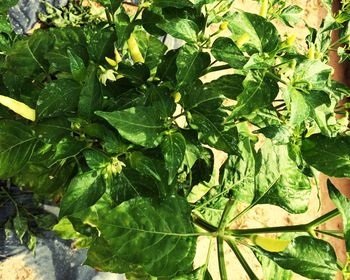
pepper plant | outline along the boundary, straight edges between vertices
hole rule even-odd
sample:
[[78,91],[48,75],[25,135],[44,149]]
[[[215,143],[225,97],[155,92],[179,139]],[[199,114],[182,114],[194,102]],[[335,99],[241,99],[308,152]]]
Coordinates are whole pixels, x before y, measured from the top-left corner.
[[[60,208],[58,220],[53,230],[63,238],[74,239],[76,248],[89,248],[85,263],[100,270],[126,274],[129,279],[212,279],[207,261],[197,268],[193,266],[198,236],[212,240],[208,253],[216,245],[221,279],[233,279],[225,264],[224,245],[229,246],[251,279],[259,279],[241,251],[243,246],[250,249],[262,265],[264,279],[292,279],[292,271],[311,279],[333,279],[338,271],[349,277],[350,242],[350,202],[328,181],[329,195],[338,208],[305,224],[274,227],[240,228],[235,222],[258,204],[276,205],[291,213],[307,212],[310,194],[319,171],[334,177],[350,177],[350,143],[347,111],[337,103],[349,94],[349,88],[331,79],[333,69],[327,65],[329,48],[333,48],[330,34],[339,25],[330,13],[318,29],[311,29],[305,42],[295,43],[295,35],[284,36],[274,24],[285,24],[292,27],[302,19],[302,8],[279,0],[260,1],[260,11],[249,13],[236,8],[233,0],[162,0],[140,1],[136,14],[128,14],[120,1],[98,0],[104,7],[102,15],[87,9],[57,7],[41,18],[50,20],[30,36],[14,34],[5,16],[1,17],[0,148],[0,178],[34,193],[39,201],[55,201]],[[338,261],[333,247],[322,238],[327,235],[346,241],[348,260],[345,264]],[[344,231],[323,230],[320,226],[337,215],[343,215]],[[220,168],[213,167],[218,150],[227,157]],[[171,48],[164,44],[170,36],[181,41],[180,48]],[[78,18],[72,10],[89,11],[91,16]],[[25,236],[27,229],[21,221],[21,235]],[[80,1],[67,1],[80,7]],[[19,204],[17,217],[22,215]],[[274,238],[264,235],[274,233]]]

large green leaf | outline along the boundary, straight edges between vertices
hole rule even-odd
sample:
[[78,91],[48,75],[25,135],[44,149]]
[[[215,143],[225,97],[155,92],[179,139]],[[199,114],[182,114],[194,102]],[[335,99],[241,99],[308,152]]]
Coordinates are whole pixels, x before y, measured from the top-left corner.
[[232,32],[232,38],[236,41],[240,39],[245,33],[249,36],[249,40],[245,44],[243,49],[247,50],[249,53],[260,52],[271,52],[275,50],[278,46],[280,40],[279,35],[277,30],[271,22],[269,22],[264,18],[258,15],[245,12],[236,12],[229,15],[226,19],[229,23],[229,27]]
[[241,51],[236,45],[233,41],[232,39],[225,37],[221,37],[217,39],[216,39],[212,46],[212,54],[218,61],[222,61],[227,63],[233,68],[239,69],[241,68],[246,64],[247,60],[244,55]]
[[247,115],[258,109],[270,106],[272,102],[276,97],[279,91],[279,87],[276,81],[266,76],[264,72],[260,71],[250,71],[243,82],[244,90],[237,98],[238,102],[232,113],[232,117],[237,116]]
[[303,86],[308,89],[317,90],[324,90],[326,86],[330,83],[330,78],[332,71],[332,67],[324,63],[319,60],[306,60],[299,64],[298,64],[294,72],[293,80],[294,86]]
[[183,97],[183,105],[185,109],[189,110],[206,104],[211,101],[216,100],[222,102],[225,98],[236,99],[239,94],[243,92],[243,82],[244,76],[236,74],[230,75],[224,75],[219,78],[208,83],[206,83],[196,87],[192,86],[186,89],[185,93]]
[[269,252],[262,250],[260,250],[263,254],[275,262],[284,269],[289,269],[303,276],[313,279],[329,280],[334,279],[337,272],[337,259],[333,247],[325,241],[307,236],[300,236],[295,238],[283,252],[277,253]]
[[71,181],[67,190],[64,195],[60,205],[60,217],[73,214],[78,211],[83,210],[93,205],[104,193],[106,188],[103,176],[96,171],[90,171],[77,176]]
[[0,178],[4,179],[9,178],[17,174],[20,170],[24,168],[25,164],[29,161],[33,154],[37,139],[34,135],[32,130],[27,126],[19,122],[11,120],[1,120],[0,123]]
[[305,161],[312,166],[318,170],[330,176],[339,177],[350,177],[350,141],[349,137],[341,137],[331,138],[324,136],[320,134],[317,134],[303,140],[302,149],[302,155]]
[[39,119],[47,117],[56,117],[61,116],[65,114],[74,112],[77,108],[79,97],[80,85],[73,80],[65,79],[60,79],[47,84],[46,86],[41,92],[37,101],[37,116]]
[[169,186],[172,183],[183,161],[185,155],[186,147],[186,141],[181,133],[175,132],[177,133],[171,133],[165,136],[161,145],[165,161],[165,166],[169,173],[168,182]]
[[256,195],[259,200],[259,203],[265,203],[277,205],[292,213],[301,213],[306,211],[308,206],[311,190],[311,186],[309,180],[298,168],[295,161],[291,158],[289,149],[287,145],[273,145],[271,141],[266,139],[264,144],[257,154],[256,163],[256,175],[255,180],[257,187],[257,193]]
[[180,19],[176,18],[176,19],[171,20],[156,24],[158,25],[156,26],[163,30],[167,33],[174,37],[185,41],[189,43],[195,43],[197,40],[197,35],[199,31],[199,29],[196,23],[191,20],[187,19]]
[[266,280],[274,280],[279,279],[288,280],[292,280],[293,274],[291,270],[288,270],[284,269],[276,264],[275,262],[271,260],[267,257],[262,254],[258,253],[255,254],[261,265],[263,270],[263,279]]
[[138,43],[139,48],[145,60],[145,64],[150,68],[148,69],[152,69],[160,64],[162,58],[167,49],[167,47],[157,38],[153,36],[148,34],[142,30],[138,30],[133,33],[135,36]]
[[122,137],[133,143],[149,148],[158,146],[161,140],[164,129],[164,121],[160,119],[160,118],[156,111],[151,107],[133,107],[122,111],[106,112],[96,112],[97,115],[107,120],[112,126],[116,128]]
[[65,161],[68,159],[76,156],[83,150],[88,146],[85,142],[79,141],[72,137],[66,137],[62,139],[54,146],[54,154],[51,158],[47,160],[50,166],[50,167],[59,162],[63,163]]
[[115,31],[111,28],[105,28],[105,24],[103,24],[91,29],[86,37],[89,38],[87,46],[88,51],[90,59],[99,64],[103,63],[105,61],[105,57],[113,53],[114,47],[114,43],[116,40]]
[[340,193],[331,182],[329,179],[327,183],[330,198],[339,210],[342,216],[344,230],[344,234],[347,252],[348,254],[348,259],[350,256],[350,200]]
[[201,142],[215,148],[223,151],[229,154],[238,154],[237,148],[238,140],[238,135],[236,127],[231,127],[225,124],[227,117],[227,113],[221,110],[216,110],[212,112],[208,113],[204,113],[198,110],[199,111],[193,111],[190,121],[190,126],[194,129],[198,131],[198,137]]
[[230,155],[226,161],[222,168],[221,177],[221,183],[227,191],[231,192],[234,199],[248,203],[250,203],[253,201],[255,192],[255,152],[253,147],[253,143],[248,139],[250,138],[246,138],[238,143],[238,147],[240,156]]
[[177,1],[169,0],[154,0],[153,3],[155,5],[162,8],[168,7],[179,8],[192,7],[193,5],[193,3],[189,0],[181,0]]
[[97,77],[97,66],[91,63],[88,67],[87,72],[80,94],[78,106],[78,112],[84,117],[88,118],[88,119],[92,118],[95,111],[101,109],[102,103],[102,86],[99,81]]
[[22,78],[29,77],[33,74],[37,74],[41,72],[47,73],[48,68],[48,64],[44,57],[50,48],[52,44],[52,39],[49,32],[43,31],[38,31],[31,36],[27,39],[22,40],[18,40],[13,46],[7,53],[6,60],[6,68],[10,71],[14,73],[12,75],[21,76]]
[[91,258],[88,256],[88,264],[99,267],[99,263],[109,263],[120,259],[123,261],[115,264],[116,272],[122,273],[132,270],[129,264],[133,266],[139,266],[148,273],[155,276],[166,276],[170,277],[179,274],[192,271],[192,264],[195,253],[196,243],[196,238],[190,235],[195,231],[190,221],[190,210],[186,200],[177,196],[173,196],[159,200],[148,198],[136,198],[125,202],[111,210],[106,209],[101,211],[97,225],[102,237],[107,241],[112,254],[106,256],[103,252],[99,253],[95,251],[94,259],[99,262],[92,263]]
[[204,53],[199,50],[194,46],[185,44],[181,49],[176,59],[177,70],[176,77],[179,84],[178,87],[188,84],[190,84],[200,77],[202,72],[205,68],[209,66],[210,62],[210,57],[208,53]]

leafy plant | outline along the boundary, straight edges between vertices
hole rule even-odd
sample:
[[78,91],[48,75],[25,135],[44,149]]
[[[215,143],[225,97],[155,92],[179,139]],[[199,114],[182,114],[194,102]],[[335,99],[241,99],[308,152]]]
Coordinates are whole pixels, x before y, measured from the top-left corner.
[[[258,204],[274,204],[291,213],[304,213],[307,209],[313,180],[317,170],[331,176],[348,177],[350,164],[347,111],[337,103],[349,94],[349,89],[331,79],[332,69],[327,63],[331,32],[339,26],[329,14],[318,31],[310,28],[306,49],[294,43],[295,36],[283,37],[271,20],[278,20],[292,27],[300,20],[301,7],[286,5],[285,0],[261,1],[260,15],[235,9],[231,0],[164,0],[140,1],[136,14],[128,14],[120,1],[100,0],[106,16],[96,20],[81,21],[79,27],[68,24],[36,30],[32,36],[14,36],[5,20],[0,27],[3,38],[1,63],[0,130],[0,177],[32,191],[41,199],[55,199],[60,205],[59,222],[52,229],[64,238],[75,238],[76,246],[89,248],[86,264],[101,270],[124,273],[131,279],[211,279],[207,262],[197,268],[193,267],[197,237],[203,236],[216,241],[221,279],[228,279],[225,263],[224,243],[230,247],[251,279],[259,279],[242,253],[240,245],[249,248],[262,265],[265,279],[274,279],[275,275],[291,280],[291,271],[312,279],[333,279],[339,269],[346,277],[349,273],[349,202],[329,183],[330,196],[338,208],[306,224],[245,229],[233,227],[233,223]],[[331,245],[320,238],[320,233],[346,240],[348,259],[346,265],[339,262]],[[324,231],[319,226],[341,213],[344,220],[344,232]],[[214,167],[215,149],[224,152],[228,157],[219,169]],[[181,47],[171,50],[164,43],[169,35],[182,41]],[[205,78],[220,70],[231,70],[208,82]],[[263,236],[268,233],[289,234],[274,238]]]

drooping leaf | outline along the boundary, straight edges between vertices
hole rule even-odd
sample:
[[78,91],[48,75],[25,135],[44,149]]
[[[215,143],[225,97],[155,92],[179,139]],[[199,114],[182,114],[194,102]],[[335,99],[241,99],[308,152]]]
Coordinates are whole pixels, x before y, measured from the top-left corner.
[[40,93],[39,97],[37,101],[37,115],[38,119],[57,117],[62,116],[66,114],[72,113],[77,110],[78,102],[79,101],[80,85],[73,80],[65,79],[60,79],[52,82],[47,85]]
[[93,205],[104,193],[106,188],[104,180],[102,176],[96,171],[90,171],[77,176],[72,180],[65,193],[61,202],[60,209],[60,217],[62,217],[73,214],[78,211],[83,210]]
[[344,229],[343,228],[347,252],[349,255],[350,251],[350,200],[345,197],[344,195],[339,192],[331,182],[332,181],[328,180],[327,183],[329,195],[331,199],[338,209],[341,214],[343,222],[343,225]]
[[295,238],[283,252],[278,253],[268,252],[260,249],[261,253],[275,262],[284,269],[288,269],[308,278],[313,279],[329,280],[334,279],[337,272],[337,266],[336,264],[337,260],[335,252],[332,246],[325,241],[307,236],[300,236]]
[[324,136],[320,134],[317,134],[303,140],[302,149],[302,155],[305,161],[312,166],[318,170],[330,176],[339,177],[350,177],[350,141],[348,137],[341,137],[331,138]]
[[241,51],[236,45],[233,41],[232,39],[225,37],[221,37],[217,39],[216,39],[212,46],[212,54],[218,61],[222,61],[227,63],[233,68],[239,69],[241,68],[246,64],[247,60],[244,55]]
[[143,270],[152,275],[157,276],[171,277],[178,273],[186,273],[192,270],[192,264],[195,252],[196,244],[196,238],[188,235],[194,232],[190,220],[190,210],[186,201],[178,196],[174,196],[160,200],[147,198],[138,198],[132,199],[121,204],[115,208],[105,213],[101,213],[97,226],[101,233],[101,237],[108,241],[108,247],[112,249],[112,255],[105,256],[104,254],[95,254],[95,260],[99,261],[93,263],[88,256],[88,264],[99,267],[99,263],[109,263],[121,259],[122,261],[114,265],[114,271],[121,273],[131,271],[133,266],[140,266]]
[[178,87],[189,84],[196,80],[200,76],[202,72],[210,63],[210,57],[208,53],[204,53],[199,50],[194,46],[190,45],[186,45],[181,48],[179,53],[176,59],[176,63],[177,69],[176,78],[179,84]]
[[0,123],[0,178],[9,178],[17,174],[20,170],[24,168],[25,164],[29,161],[33,154],[37,139],[34,135],[33,131],[27,126],[19,122],[12,120],[1,120]]
[[185,155],[186,147],[186,141],[181,133],[175,132],[177,133],[171,133],[165,136],[161,145],[165,161],[165,166],[169,173],[168,182],[169,186],[172,183],[183,161]]

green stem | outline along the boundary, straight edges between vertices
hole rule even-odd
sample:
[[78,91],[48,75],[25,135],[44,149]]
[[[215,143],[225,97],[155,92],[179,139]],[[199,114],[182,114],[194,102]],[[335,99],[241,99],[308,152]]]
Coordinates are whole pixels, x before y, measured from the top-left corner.
[[226,241],[234,253],[244,269],[248,275],[251,280],[257,280],[259,279],[255,274],[247,262],[237,246],[234,241],[230,240],[226,240]]
[[283,84],[287,85],[287,83],[281,79],[281,78],[274,74],[270,72],[268,72],[265,74],[276,80],[279,82],[283,83]]
[[340,236],[336,234],[329,232],[317,229],[315,229],[315,232],[321,233],[325,235],[326,235],[339,239],[343,240],[346,239],[342,236]]
[[315,228],[331,219],[339,215],[340,214],[338,209],[335,209],[325,214],[311,222],[307,225],[309,229],[310,228]]
[[238,229],[226,230],[225,233],[226,234],[237,236],[242,236],[256,234],[276,233],[295,232],[308,232],[309,229],[308,229],[307,225],[294,225],[290,226],[286,226],[272,227],[258,228],[242,229]]
[[223,232],[226,226],[229,221],[229,214],[233,208],[235,204],[233,199],[229,199],[225,206],[225,208],[222,214],[218,229],[219,232]]
[[213,72],[218,71],[232,69],[232,67],[226,64],[224,65],[222,65],[210,67],[206,69],[203,71],[203,75]]
[[217,242],[218,256],[219,266],[220,276],[221,280],[228,280],[226,268],[225,261],[224,245],[224,241],[221,237],[217,237]]
[[217,228],[214,226],[210,224],[203,219],[199,217],[198,216],[193,214],[192,217],[192,219],[193,223],[205,230],[211,233],[213,233],[217,232]]

